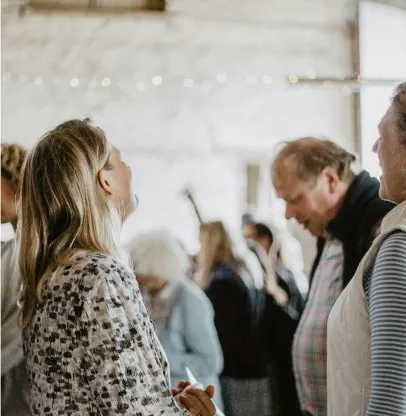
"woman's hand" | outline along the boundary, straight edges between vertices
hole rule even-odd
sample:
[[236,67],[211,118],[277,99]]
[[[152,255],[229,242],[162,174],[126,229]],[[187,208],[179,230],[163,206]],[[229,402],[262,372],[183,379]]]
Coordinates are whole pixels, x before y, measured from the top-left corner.
[[275,270],[275,264],[272,253],[267,254],[260,244],[254,242],[253,244],[256,251],[261,261],[264,266],[266,271],[266,275],[264,279],[265,288],[268,294],[272,296],[279,305],[284,306],[288,303],[289,299],[288,295],[278,284],[277,276]]
[[177,386],[177,387],[172,389],[172,394],[174,397],[183,392],[183,391],[186,387],[191,385],[192,384],[188,381],[180,381]]
[[210,385],[204,390],[196,385],[191,385],[190,382],[185,381],[178,384],[177,388],[173,389],[172,392],[176,400],[181,407],[186,409],[194,416],[214,416],[216,412],[216,409],[211,399],[214,397],[214,386]]

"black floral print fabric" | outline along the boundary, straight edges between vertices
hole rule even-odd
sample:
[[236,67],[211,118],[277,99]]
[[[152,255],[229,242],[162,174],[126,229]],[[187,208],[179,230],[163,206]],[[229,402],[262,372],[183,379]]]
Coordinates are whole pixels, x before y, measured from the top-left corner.
[[71,264],[59,268],[45,286],[32,323],[25,332],[24,340],[31,395],[31,410],[34,415],[48,416],[63,415],[131,415],[135,416],[170,415],[188,415],[187,411],[179,409],[171,393],[167,362],[142,299],[134,274],[123,264],[99,253],[86,252],[77,256]]

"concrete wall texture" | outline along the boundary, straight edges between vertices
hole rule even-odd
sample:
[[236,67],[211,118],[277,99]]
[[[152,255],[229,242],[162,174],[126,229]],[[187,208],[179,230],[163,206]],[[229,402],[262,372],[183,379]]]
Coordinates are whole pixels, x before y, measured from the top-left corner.
[[[123,151],[125,158],[132,166],[135,185],[141,203],[138,210],[125,226],[123,238],[127,240],[137,231],[153,227],[164,227],[174,231],[192,251],[198,247],[198,227],[190,206],[180,193],[185,186],[192,186],[205,219],[221,218],[237,235],[240,217],[245,207],[245,163],[250,162],[268,163],[275,145],[282,140],[309,134],[323,135],[338,141],[350,149],[357,149],[354,125],[353,97],[340,87],[329,88],[287,87],[284,80],[287,75],[334,76],[351,73],[353,69],[351,27],[356,22],[358,1],[354,0],[227,0],[174,0],[168,2],[168,13],[140,13],[128,15],[89,14],[66,12],[30,12],[20,18],[9,8],[2,14],[2,141],[18,141],[29,147],[48,129],[69,118],[89,116],[104,128],[111,141]],[[313,241],[294,228],[305,245],[306,267],[310,265]],[[404,6],[404,0],[393,0],[391,4]],[[279,214],[270,207],[268,218]]]

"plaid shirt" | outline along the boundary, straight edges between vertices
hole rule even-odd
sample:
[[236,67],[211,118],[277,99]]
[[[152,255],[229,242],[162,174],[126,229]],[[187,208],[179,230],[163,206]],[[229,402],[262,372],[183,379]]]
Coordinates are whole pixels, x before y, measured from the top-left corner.
[[341,242],[337,240],[328,240],[325,245],[319,263],[315,272],[308,299],[296,332],[292,350],[294,371],[299,398],[302,409],[315,416],[327,416],[327,410],[327,322],[330,311],[341,292],[343,287],[343,254]]

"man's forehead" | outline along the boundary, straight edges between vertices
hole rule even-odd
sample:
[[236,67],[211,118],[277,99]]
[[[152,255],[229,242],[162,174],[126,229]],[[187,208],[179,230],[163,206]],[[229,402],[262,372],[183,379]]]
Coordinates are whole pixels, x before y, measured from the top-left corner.
[[294,194],[298,192],[304,187],[305,183],[304,181],[300,180],[292,173],[285,173],[287,174],[280,177],[274,183],[275,191],[279,197],[284,199],[290,197]]

